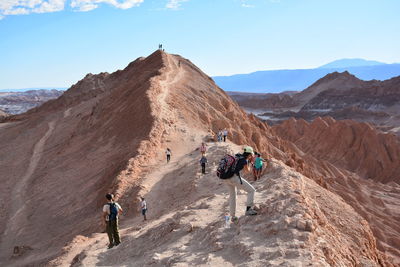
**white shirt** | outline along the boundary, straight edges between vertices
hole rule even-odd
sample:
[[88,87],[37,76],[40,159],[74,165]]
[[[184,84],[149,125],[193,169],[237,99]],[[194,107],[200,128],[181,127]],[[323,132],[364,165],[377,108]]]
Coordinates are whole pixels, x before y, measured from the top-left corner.
[[228,131],[226,130],[224,130],[223,133],[224,136],[227,136],[228,135]]
[[147,209],[147,205],[145,200],[144,200],[142,201],[141,202],[141,208],[143,209]]
[[171,155],[171,151],[168,150],[164,153],[166,153],[166,155]]
[[[110,205],[108,205],[112,202],[108,202],[110,203],[104,205],[103,208],[103,212],[107,213],[109,215],[110,213]],[[118,203],[114,202],[119,212],[119,210],[122,210],[121,206]],[[109,221],[109,217],[108,215],[106,218],[106,221]]]

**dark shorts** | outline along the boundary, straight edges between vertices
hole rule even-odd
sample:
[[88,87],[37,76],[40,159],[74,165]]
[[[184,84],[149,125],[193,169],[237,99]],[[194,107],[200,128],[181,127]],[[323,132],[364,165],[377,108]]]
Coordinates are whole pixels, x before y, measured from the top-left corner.
[[262,171],[262,166],[258,168],[255,168],[256,171]]
[[142,215],[145,215],[147,211],[147,209],[142,209]]

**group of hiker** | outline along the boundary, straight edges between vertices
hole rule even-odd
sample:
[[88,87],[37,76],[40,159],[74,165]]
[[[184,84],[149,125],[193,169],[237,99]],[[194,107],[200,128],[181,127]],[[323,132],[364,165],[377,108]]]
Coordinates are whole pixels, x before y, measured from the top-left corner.
[[[260,153],[254,152],[253,148],[249,146],[245,146],[242,153],[234,155],[226,155],[220,160],[216,174],[226,186],[229,191],[229,215],[227,212],[224,217],[226,228],[230,220],[235,223],[239,220],[236,214],[236,207],[237,189],[241,189],[247,192],[247,197],[245,215],[252,216],[258,214],[254,207],[254,201],[255,189],[241,174],[241,170],[246,170],[250,173],[253,169],[254,180],[257,181],[261,176],[264,159],[261,157]],[[107,202],[103,208],[103,220],[109,240],[108,249],[121,244],[118,227],[118,215],[123,211],[120,205],[114,201],[114,196],[110,193],[106,195]],[[200,161],[202,175],[206,173],[206,165],[208,161],[206,157],[207,145],[203,141],[199,148],[201,155]],[[146,217],[147,209],[147,204],[143,196],[141,197],[140,206],[144,221],[148,219]],[[218,142],[226,141],[228,133],[226,129],[217,132]],[[167,163],[170,163],[172,152],[168,147],[166,150]]]
[[228,130],[225,128],[220,130],[219,130],[217,134],[217,141],[220,142],[226,142],[228,134]]

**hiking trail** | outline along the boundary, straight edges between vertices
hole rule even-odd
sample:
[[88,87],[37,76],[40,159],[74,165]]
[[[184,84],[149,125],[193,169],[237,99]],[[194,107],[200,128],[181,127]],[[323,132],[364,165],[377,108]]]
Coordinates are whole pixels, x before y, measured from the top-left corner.
[[[200,152],[195,150],[174,158],[170,163],[161,163],[143,178],[143,188],[139,195],[144,195],[148,206],[148,220],[144,222],[138,206],[133,219],[120,218],[120,231],[122,243],[118,247],[107,250],[108,240],[106,234],[95,234],[88,239],[84,237],[76,237],[74,250],[53,263],[72,262],[72,266],[95,266],[128,265],[133,262],[138,266],[189,266],[215,266],[220,265],[233,266],[247,262],[259,262],[264,256],[263,263],[268,264],[268,259],[278,258],[275,263],[292,263],[291,267],[300,262],[299,258],[305,261],[306,252],[292,245],[302,243],[302,233],[295,234],[295,239],[283,237],[287,224],[283,223],[284,215],[278,209],[270,214],[267,220],[265,216],[244,216],[246,193],[238,190],[237,214],[240,218],[237,225],[231,224],[230,228],[224,228],[224,215],[228,208],[228,189],[215,175],[216,164],[224,154],[240,151],[241,147],[228,143],[209,143],[207,174],[202,175],[198,160]],[[252,182],[257,190],[255,197],[256,204],[266,201],[281,202],[279,206],[289,205],[289,210],[293,210],[289,203],[290,193],[285,194],[293,185],[291,181],[298,174],[287,175],[288,179],[281,179],[282,171],[288,171],[275,164],[274,170],[270,175],[262,177],[260,181]],[[267,238],[259,232],[269,228],[275,224],[274,231],[280,232],[281,240],[270,234]],[[300,180],[295,187],[298,191],[303,190],[303,184]],[[265,185],[266,180],[270,183]],[[249,181],[251,176],[247,175]]]

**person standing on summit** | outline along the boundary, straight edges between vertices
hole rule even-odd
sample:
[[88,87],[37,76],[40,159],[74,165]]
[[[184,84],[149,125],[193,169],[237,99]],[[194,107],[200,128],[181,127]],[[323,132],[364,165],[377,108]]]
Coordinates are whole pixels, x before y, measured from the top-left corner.
[[[243,154],[236,154],[235,157],[228,155],[224,157],[221,161],[217,171],[217,175],[225,184],[229,188],[230,196],[229,202],[230,206],[230,215],[233,222],[239,220],[236,216],[236,208],[237,188],[247,191],[246,213],[244,214],[248,215],[257,215],[257,211],[253,209],[254,202],[255,188],[246,180],[242,177],[240,172],[246,167],[249,172],[250,170],[250,165],[249,163],[253,160],[254,154],[253,148],[249,146],[245,146]],[[229,164],[225,164],[222,162],[230,162]]]
[[108,193],[106,196],[108,203],[103,206],[103,214],[102,218],[104,223],[106,227],[106,231],[109,239],[109,243],[108,247],[109,249],[120,244],[120,239],[118,225],[118,215],[123,211],[121,207],[118,203],[114,202],[114,198],[113,194]]

